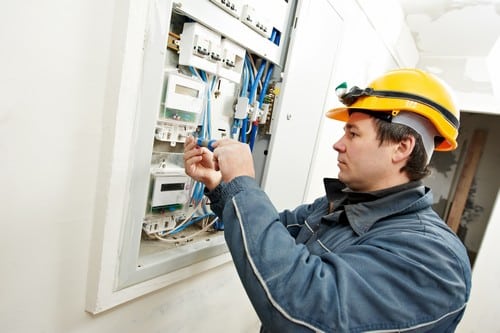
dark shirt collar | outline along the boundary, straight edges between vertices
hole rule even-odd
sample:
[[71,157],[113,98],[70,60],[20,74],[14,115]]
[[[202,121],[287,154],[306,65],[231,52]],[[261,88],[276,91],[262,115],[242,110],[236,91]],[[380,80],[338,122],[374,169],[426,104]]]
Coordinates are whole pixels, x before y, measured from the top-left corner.
[[340,210],[344,210],[351,226],[358,235],[364,234],[372,227],[374,223],[388,216],[402,211],[421,198],[427,191],[420,181],[415,181],[381,190],[370,192],[357,192],[350,189],[337,179],[325,178],[324,181],[327,198],[330,203],[330,212]]
[[357,192],[350,189],[346,187],[342,190],[347,194],[347,198],[348,204],[356,204],[356,203],[372,201],[392,194],[407,190],[408,189],[415,188],[422,185],[421,181],[414,181],[392,187],[380,190],[369,192]]

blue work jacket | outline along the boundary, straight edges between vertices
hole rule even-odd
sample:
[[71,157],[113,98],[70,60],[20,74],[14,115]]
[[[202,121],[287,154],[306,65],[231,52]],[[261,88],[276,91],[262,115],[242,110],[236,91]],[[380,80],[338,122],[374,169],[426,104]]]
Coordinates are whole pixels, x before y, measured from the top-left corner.
[[326,195],[309,204],[302,205],[293,210],[278,212],[253,178],[241,176],[228,183],[222,183],[207,195],[211,202],[211,208],[225,224],[225,238],[241,281],[262,325],[261,332],[453,332],[462,316],[470,293],[471,270],[465,246],[432,209],[432,195],[429,189],[417,182],[370,194],[357,194],[346,189],[338,180],[325,179]]

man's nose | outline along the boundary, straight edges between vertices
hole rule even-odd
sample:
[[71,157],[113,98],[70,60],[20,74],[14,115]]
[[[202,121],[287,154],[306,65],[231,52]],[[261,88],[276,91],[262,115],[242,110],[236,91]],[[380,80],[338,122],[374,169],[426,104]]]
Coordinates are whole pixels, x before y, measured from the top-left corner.
[[333,149],[338,152],[341,153],[341,152],[345,152],[345,144],[343,142],[343,137],[338,140],[338,141],[333,144]]

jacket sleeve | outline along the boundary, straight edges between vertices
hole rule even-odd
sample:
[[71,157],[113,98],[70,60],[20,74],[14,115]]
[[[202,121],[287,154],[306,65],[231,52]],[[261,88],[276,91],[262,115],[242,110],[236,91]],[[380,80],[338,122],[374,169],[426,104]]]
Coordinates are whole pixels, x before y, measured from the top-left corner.
[[[266,195],[251,177],[238,177],[229,184],[225,184],[210,194],[214,212],[224,221],[226,241],[242,283],[265,329],[273,332],[352,331],[361,332],[394,329],[409,317],[406,327],[413,327],[412,332],[429,331],[432,325],[441,325],[434,309],[442,310],[442,316],[452,315],[463,310],[465,299],[459,307],[437,294],[428,294],[425,290],[436,290],[436,284],[441,284],[455,294],[464,296],[466,287],[463,282],[465,273],[456,267],[449,273],[443,268],[443,276],[436,276],[419,262],[405,259],[386,250],[384,241],[378,244],[357,246],[353,251],[347,250],[340,254],[312,255],[303,244],[297,244],[280,218],[284,216],[278,213]],[[443,265],[456,265],[446,256],[440,259],[439,251],[448,251],[443,248],[427,249],[433,253],[430,257],[434,260],[440,260]],[[404,300],[409,295],[421,298],[413,308],[403,306]],[[415,319],[415,310],[432,308]],[[446,326],[440,328],[440,332],[453,332]],[[391,267],[391,271],[386,272],[379,267]]]
[[[304,224],[307,217],[314,211],[318,210],[318,207],[323,207],[326,215],[328,208],[328,202],[325,196],[315,200],[314,202],[300,205],[292,210],[285,210],[279,212],[278,221],[284,225],[292,236],[295,238],[300,230],[300,227]],[[240,177],[229,184],[223,183],[220,185],[212,192],[207,191],[206,193],[211,200],[211,209],[223,220],[222,214],[223,206],[229,198],[243,190],[248,188],[259,189],[258,185],[249,177]],[[264,196],[266,200],[269,200],[263,192],[259,194]]]
[[279,221],[285,226],[292,237],[296,238],[301,228],[304,224],[306,222],[306,218],[314,211],[318,210],[318,207],[323,207],[326,215],[328,205],[325,197],[316,199],[312,204],[303,204],[292,210],[285,210],[279,213]]

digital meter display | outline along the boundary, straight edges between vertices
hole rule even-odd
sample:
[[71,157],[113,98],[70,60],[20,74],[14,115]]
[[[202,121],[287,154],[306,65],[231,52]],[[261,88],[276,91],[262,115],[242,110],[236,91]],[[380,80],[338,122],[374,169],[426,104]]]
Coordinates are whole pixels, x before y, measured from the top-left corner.
[[162,183],[161,186],[160,190],[161,192],[172,191],[179,191],[184,190],[184,183]]

